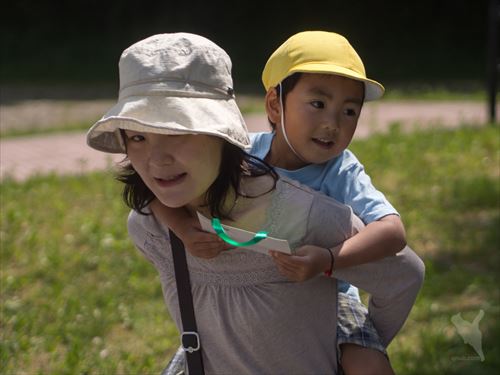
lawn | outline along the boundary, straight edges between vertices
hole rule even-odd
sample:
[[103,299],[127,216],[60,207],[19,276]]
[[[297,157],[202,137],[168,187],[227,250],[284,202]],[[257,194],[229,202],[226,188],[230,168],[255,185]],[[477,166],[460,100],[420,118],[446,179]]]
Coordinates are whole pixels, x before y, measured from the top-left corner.
[[[126,234],[127,211],[120,197],[120,184],[103,172],[74,177],[35,177],[26,182],[4,181],[1,185],[1,285],[1,374],[157,374],[178,345],[177,332],[164,307],[160,285],[155,270],[133,247]],[[465,127],[457,130],[434,130],[404,135],[395,125],[390,133],[354,143],[351,148],[365,165],[374,182],[400,211],[406,226],[409,245],[424,259],[427,269],[425,284],[407,323],[389,349],[390,357],[398,374],[493,374],[500,368],[500,295],[498,271],[500,267],[500,136],[498,128]],[[464,342],[450,319],[458,314],[470,323],[481,310],[485,313],[479,323],[485,360],[481,361],[472,347]]]

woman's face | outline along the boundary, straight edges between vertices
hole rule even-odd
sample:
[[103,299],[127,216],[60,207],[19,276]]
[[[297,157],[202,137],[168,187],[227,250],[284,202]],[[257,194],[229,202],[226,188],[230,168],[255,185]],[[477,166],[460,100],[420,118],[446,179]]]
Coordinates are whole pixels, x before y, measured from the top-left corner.
[[162,203],[169,207],[180,207],[186,205],[195,207],[205,203],[205,193],[218,176],[224,140],[217,137],[204,135],[164,135],[126,130],[127,155],[132,165],[147,186]]

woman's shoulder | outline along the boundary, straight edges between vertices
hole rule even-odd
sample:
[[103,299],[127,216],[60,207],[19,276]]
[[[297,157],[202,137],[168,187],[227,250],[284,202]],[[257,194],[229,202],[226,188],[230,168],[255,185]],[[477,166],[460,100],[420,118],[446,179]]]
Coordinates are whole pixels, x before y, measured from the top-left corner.
[[314,201],[316,204],[324,202],[326,205],[329,202],[334,205],[345,206],[345,205],[332,198],[321,192],[315,190],[308,186],[287,177],[281,176],[277,185],[277,189],[286,194],[292,196],[294,196],[298,199],[302,199],[308,201],[311,205]]
[[[129,214],[127,223],[129,235],[137,248],[149,261],[159,267],[165,267],[169,264],[168,257],[170,246],[168,232],[162,229],[152,214],[145,215],[133,210]],[[145,209],[145,212],[150,213],[148,209]]]
[[285,176],[280,175],[280,176],[276,184],[276,194],[282,198],[292,202],[301,202],[310,205],[315,196],[319,194],[318,192],[308,186],[303,184],[298,181]]
[[353,217],[351,208],[320,192],[314,190],[307,186],[286,177],[281,177],[277,184],[275,201],[271,210],[271,215],[274,219],[273,222],[283,230],[284,228],[287,235],[294,239],[294,244],[308,243],[313,244],[324,238],[327,243],[337,243],[351,235],[352,231]]
[[128,216],[127,225],[129,235],[137,246],[142,247],[141,244],[145,243],[151,238],[168,238],[168,234],[162,228],[148,209],[145,209],[146,214],[141,214],[134,210],[131,210]]
[[352,213],[352,209],[348,206],[329,196],[319,191],[317,191],[307,186],[302,184],[297,181],[286,178],[282,178],[282,189],[290,191],[289,195],[293,195],[295,199],[307,202],[311,209],[315,207],[321,207],[327,210],[332,210],[343,215],[349,215]]
[[129,233],[134,233],[145,230],[158,232],[159,228],[158,224],[148,208],[145,208],[144,211],[145,214],[140,213],[135,210],[131,210],[128,215],[127,224]]

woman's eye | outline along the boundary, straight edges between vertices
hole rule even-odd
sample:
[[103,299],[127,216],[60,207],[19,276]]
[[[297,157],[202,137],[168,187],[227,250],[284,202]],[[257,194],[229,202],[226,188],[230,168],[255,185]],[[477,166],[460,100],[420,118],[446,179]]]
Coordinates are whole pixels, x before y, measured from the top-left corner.
[[322,108],[324,108],[324,103],[321,101],[312,101],[311,104],[313,107],[321,109]]
[[128,137],[128,139],[134,142],[140,142],[144,140],[145,139],[144,136],[140,135],[132,135]]

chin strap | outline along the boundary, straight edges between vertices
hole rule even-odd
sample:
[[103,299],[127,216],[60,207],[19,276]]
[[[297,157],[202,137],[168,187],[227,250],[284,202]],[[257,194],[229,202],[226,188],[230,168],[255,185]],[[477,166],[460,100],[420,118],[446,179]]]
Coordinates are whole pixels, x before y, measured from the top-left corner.
[[298,159],[299,158],[303,163],[309,163],[305,160],[301,156],[294,148],[291,144],[287,136],[286,130],[285,127],[284,114],[284,110],[282,98],[282,94],[283,90],[281,82],[279,84],[280,91],[279,89],[279,98],[281,113],[281,127],[284,138],[289,147]]

